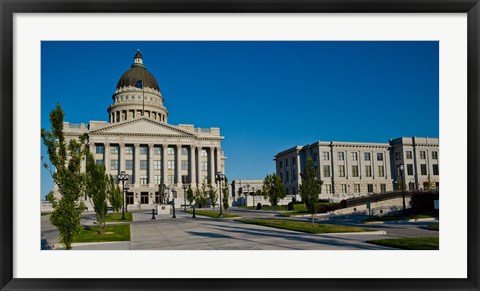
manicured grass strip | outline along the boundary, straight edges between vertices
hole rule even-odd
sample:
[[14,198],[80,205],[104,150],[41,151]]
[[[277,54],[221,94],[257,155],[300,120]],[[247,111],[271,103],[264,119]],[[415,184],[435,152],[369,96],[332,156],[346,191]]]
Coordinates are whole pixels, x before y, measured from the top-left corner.
[[375,244],[379,245],[392,247],[401,249],[412,250],[439,250],[439,237],[420,237],[418,238],[407,238],[389,239],[375,240],[367,241],[367,243]]
[[437,230],[438,232],[439,228],[439,224],[437,223],[433,223],[435,224],[430,224],[426,226],[426,228],[432,230]]
[[46,216],[52,214],[49,212],[41,212],[41,216]]
[[411,215],[407,216],[399,215],[393,215],[377,216],[373,216],[366,219],[361,222],[367,222],[386,221],[406,220],[413,219],[430,218],[434,218],[434,216],[430,215],[422,214],[418,214],[416,215]]
[[125,216],[126,220],[121,220],[122,215],[121,211],[120,213],[111,213],[107,214],[105,221],[108,222],[119,222],[132,221],[132,213],[128,212],[125,212]]
[[302,232],[319,234],[330,233],[336,233],[359,232],[367,232],[373,230],[363,228],[348,226],[344,226],[325,224],[318,224],[316,222],[314,226],[312,226],[311,222],[302,222],[282,220],[270,220],[248,219],[241,219],[236,221],[246,223],[260,225],[270,227],[285,229]]
[[121,224],[123,225],[107,226],[105,229],[105,233],[102,235],[98,234],[99,228],[98,226],[89,227],[85,227],[80,233],[74,242],[97,242],[120,241],[130,241],[130,224]]
[[[229,218],[240,217],[237,215],[230,214],[223,212],[223,217],[219,217],[219,211],[209,211],[199,210],[195,210],[196,215],[209,216],[207,217],[218,218]],[[192,214],[194,212],[191,210],[187,210],[186,213],[188,213]]]

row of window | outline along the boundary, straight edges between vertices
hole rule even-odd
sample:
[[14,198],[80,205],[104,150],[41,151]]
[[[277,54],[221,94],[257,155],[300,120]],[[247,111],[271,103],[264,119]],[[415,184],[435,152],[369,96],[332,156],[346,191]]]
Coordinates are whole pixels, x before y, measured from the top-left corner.
[[[406,159],[413,159],[413,152],[411,151],[405,151]],[[426,160],[426,151],[419,151],[420,159],[424,160],[425,158]],[[433,160],[437,160],[438,158],[438,152],[436,151],[432,151],[431,154]],[[397,160],[401,160],[402,158],[402,152],[396,152],[395,155],[395,159]]]
[[[125,160],[125,164],[126,170],[134,170],[134,160]],[[119,170],[119,160],[111,160],[110,167],[111,170]],[[162,164],[160,160],[153,160],[154,170],[162,170]],[[148,160],[140,160],[140,170],[148,170]],[[167,160],[167,170],[175,170],[175,160]],[[181,160],[181,170],[189,170],[189,164],[187,160]],[[208,162],[201,162],[201,171],[208,171]],[[96,164],[100,165],[104,165],[104,160],[96,160]]]
[[[322,156],[323,160],[328,161],[330,160],[330,152],[322,152]],[[356,161],[358,160],[358,152],[350,152],[350,154],[351,160]],[[345,152],[337,152],[337,160],[345,160]],[[371,153],[369,152],[364,152],[364,161],[370,161],[371,159]],[[384,154],[382,153],[377,153],[376,157],[378,162],[379,161],[383,161],[384,159]],[[317,153],[313,153],[313,161],[317,161]],[[289,166],[288,161],[290,160],[286,159],[285,162],[285,166],[287,167]],[[283,164],[281,160],[278,167],[283,168]],[[292,157],[292,164],[295,165],[295,157]]]
[[[126,145],[125,148],[125,153],[128,154],[133,154],[134,152],[134,146],[132,145]],[[96,153],[99,154],[103,154],[105,150],[105,146],[103,145],[96,145]],[[148,154],[148,146],[140,146],[139,149],[139,153],[144,155]],[[118,154],[119,152],[119,145],[115,145],[110,147],[111,154]],[[154,146],[154,155],[160,155],[161,153],[161,147],[159,146]],[[168,147],[167,150],[167,154],[170,155],[175,155],[175,148],[173,147]],[[182,147],[181,150],[181,155],[188,155],[189,151],[187,147]],[[200,154],[203,158],[208,156],[207,150],[203,149],[202,149]]]
[[[124,95],[122,96],[118,96],[114,99],[116,99],[116,102],[121,101],[132,100],[136,99],[140,100],[142,99],[142,95],[137,95],[135,99],[135,95]],[[160,99],[152,97],[145,96],[145,101],[160,102]]]
[[[407,164],[406,171],[406,175],[412,176],[414,173],[413,164]],[[421,164],[420,167],[420,174],[424,176],[428,175],[427,166],[426,164]],[[433,175],[439,175],[439,165],[437,164],[433,164],[432,167]],[[401,176],[402,174],[399,168],[397,170],[397,176]]]

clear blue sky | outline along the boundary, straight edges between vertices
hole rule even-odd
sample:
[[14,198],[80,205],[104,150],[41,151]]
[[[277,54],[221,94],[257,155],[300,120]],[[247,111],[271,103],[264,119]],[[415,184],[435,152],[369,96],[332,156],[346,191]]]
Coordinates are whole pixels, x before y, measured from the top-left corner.
[[[66,112],[65,121],[76,123],[87,123],[91,120],[108,120],[107,108],[111,103],[116,84],[123,72],[130,68],[136,50],[141,49],[146,67],[157,79],[168,110],[170,124],[193,124],[197,127],[220,127],[224,139],[222,146],[227,157],[226,172],[229,179],[263,179],[265,175],[274,172],[273,156],[278,152],[297,145],[303,145],[319,141],[388,142],[388,139],[403,136],[418,136],[439,137],[439,123],[438,42],[191,42],[50,42],[42,42],[41,59],[41,127],[50,128],[48,114],[58,101]],[[54,187],[48,172],[42,169],[42,181],[41,198]],[[46,155],[43,146],[41,155]]]

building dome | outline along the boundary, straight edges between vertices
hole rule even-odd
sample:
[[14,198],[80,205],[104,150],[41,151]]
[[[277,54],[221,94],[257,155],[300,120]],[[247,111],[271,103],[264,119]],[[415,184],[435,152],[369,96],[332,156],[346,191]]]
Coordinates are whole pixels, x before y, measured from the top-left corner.
[[121,88],[131,86],[136,87],[137,81],[142,80],[144,87],[151,88],[160,91],[157,80],[155,78],[144,66],[142,56],[138,49],[134,57],[134,63],[132,64],[130,69],[123,73],[118,82],[116,88],[117,90]]

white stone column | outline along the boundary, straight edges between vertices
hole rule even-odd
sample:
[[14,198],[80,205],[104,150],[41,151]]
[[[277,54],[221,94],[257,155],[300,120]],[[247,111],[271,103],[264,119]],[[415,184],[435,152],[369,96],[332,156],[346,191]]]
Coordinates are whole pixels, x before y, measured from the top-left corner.
[[119,172],[124,171],[126,170],[125,157],[125,143],[120,143],[119,146]]
[[[181,146],[182,145],[178,144],[176,146],[176,155],[175,159],[176,163],[175,170],[175,181],[177,185],[180,185],[182,183],[181,176]],[[178,194],[178,189],[177,192]]]
[[209,177],[212,184],[216,183],[215,182],[215,169],[214,152],[214,147],[210,147],[209,150],[209,162],[208,160]]
[[167,165],[168,155],[168,144],[163,144],[162,147],[162,182],[166,185],[168,185]]
[[135,143],[134,146],[134,183],[137,188],[140,184],[140,176],[139,178],[140,172],[140,156],[139,158],[140,152],[140,145],[137,143]]
[[104,145],[104,161],[105,165],[106,173],[109,174],[111,170],[110,157],[110,143],[105,142]]
[[154,145],[152,144],[148,144],[148,176],[149,186],[150,188],[154,187],[155,183],[154,178],[154,164],[153,166],[154,160]]
[[197,179],[196,178],[196,149],[195,145],[190,145],[190,157],[189,164],[190,182],[192,186],[193,187],[196,183]]
[[221,171],[222,171],[220,164],[221,158],[220,148],[218,147],[215,148],[216,158],[216,166],[215,173]]
[[200,146],[198,147],[197,148],[197,178],[198,176],[197,182],[199,186],[201,186],[202,178],[202,170],[201,165],[202,161],[201,156],[202,147]]

